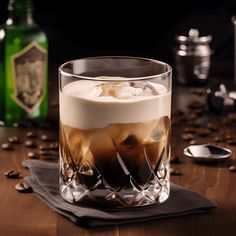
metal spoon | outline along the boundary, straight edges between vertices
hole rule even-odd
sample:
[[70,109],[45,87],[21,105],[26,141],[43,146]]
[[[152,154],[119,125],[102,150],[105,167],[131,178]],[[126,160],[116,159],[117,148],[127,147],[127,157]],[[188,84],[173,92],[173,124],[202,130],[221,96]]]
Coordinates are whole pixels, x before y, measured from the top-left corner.
[[221,147],[213,144],[204,144],[200,145],[193,145],[186,147],[183,151],[183,153],[194,161],[201,162],[215,162],[226,159],[232,154],[232,151],[226,148]]

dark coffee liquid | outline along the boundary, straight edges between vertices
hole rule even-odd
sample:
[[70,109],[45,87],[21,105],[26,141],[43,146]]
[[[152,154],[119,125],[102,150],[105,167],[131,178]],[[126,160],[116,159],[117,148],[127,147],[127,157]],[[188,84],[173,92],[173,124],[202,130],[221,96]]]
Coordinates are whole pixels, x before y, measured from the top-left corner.
[[[123,124],[112,124],[104,128],[87,130],[82,130],[70,127],[61,123],[60,128],[60,147],[61,169],[61,188],[62,196],[71,202],[92,202],[101,207],[119,207],[136,206],[140,202],[145,205],[157,202],[162,189],[169,188],[164,186],[168,183],[169,141],[170,118],[163,117],[156,120],[141,123]],[[144,200],[140,201],[143,196]]]

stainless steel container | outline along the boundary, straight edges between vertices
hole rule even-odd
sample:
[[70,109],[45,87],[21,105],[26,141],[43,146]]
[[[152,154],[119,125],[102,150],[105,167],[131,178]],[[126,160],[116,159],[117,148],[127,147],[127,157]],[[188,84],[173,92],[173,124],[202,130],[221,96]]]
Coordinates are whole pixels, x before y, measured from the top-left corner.
[[210,62],[212,51],[209,45],[213,37],[209,35],[200,37],[198,29],[190,29],[188,36],[184,36],[180,35],[176,36],[176,41],[178,42],[178,46],[175,50],[175,59],[176,65],[177,79],[180,84],[193,85],[205,84],[207,82],[209,73],[210,66]]

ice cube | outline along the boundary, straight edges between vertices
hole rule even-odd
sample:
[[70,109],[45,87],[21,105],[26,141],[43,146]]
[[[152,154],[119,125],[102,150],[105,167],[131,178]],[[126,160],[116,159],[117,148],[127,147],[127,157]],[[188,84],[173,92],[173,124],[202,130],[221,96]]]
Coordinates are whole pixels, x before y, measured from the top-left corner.
[[113,97],[117,98],[122,99],[132,98],[140,96],[152,96],[159,95],[159,93],[155,87],[153,85],[146,81],[135,81],[133,82],[112,82],[114,83],[108,82],[103,82],[99,84],[96,85],[96,88],[92,89],[90,93],[94,96],[105,97]]
[[135,88],[137,89],[141,89],[142,93],[139,95],[144,96],[150,96],[159,95],[159,94],[155,87],[148,82],[146,81],[134,81],[136,82],[132,82],[131,81],[130,86]]
[[129,86],[120,87],[116,89],[115,94],[116,98],[130,98],[138,96],[142,96],[143,92],[144,91],[140,88],[135,88],[128,85]]

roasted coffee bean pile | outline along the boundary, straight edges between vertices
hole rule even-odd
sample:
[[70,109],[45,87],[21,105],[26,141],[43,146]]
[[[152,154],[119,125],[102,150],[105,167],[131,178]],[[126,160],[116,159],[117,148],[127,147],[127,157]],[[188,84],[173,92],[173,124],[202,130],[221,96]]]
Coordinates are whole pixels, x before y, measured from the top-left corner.
[[[28,150],[28,152],[26,158],[34,159],[38,159],[50,161],[58,161],[59,157],[59,144],[56,140],[55,137],[44,132],[40,136],[38,132],[32,131],[28,131],[25,136],[20,138],[16,136],[11,136],[7,138],[7,141],[2,143],[1,145],[1,149],[7,152],[12,151],[16,152],[17,150],[17,146],[22,145],[24,145]],[[29,193],[33,192],[32,188],[26,183],[23,182],[21,183],[16,184],[15,189],[20,192],[25,193]],[[19,171],[17,171],[12,169],[8,171],[3,172],[5,173],[4,174],[7,178],[12,179],[17,179],[22,178]]]
[[38,136],[34,131],[30,131],[26,133],[26,140],[23,142],[19,141],[21,139],[16,136],[8,137],[8,142],[5,142],[1,144],[2,151],[3,150],[10,151],[14,151],[15,149],[15,144],[19,144],[23,143],[25,146],[26,147],[30,149],[34,149],[34,151],[30,150],[28,153],[28,158],[37,159],[58,160],[59,154],[58,156],[59,144],[52,135],[45,134],[41,134],[41,136]]
[[[188,103],[185,109],[172,109],[172,135],[175,136],[174,140],[179,140],[185,143],[185,146],[190,145],[200,144],[207,143],[213,143],[230,148],[230,146],[236,146],[236,112],[234,112],[222,115],[216,115],[207,109],[205,100],[201,98],[205,93],[205,89],[199,88],[194,88],[189,91],[197,98]],[[175,165],[181,163],[179,156],[175,156],[170,158],[170,163]],[[171,168],[170,175],[182,175],[182,173],[177,169]],[[231,172],[236,172],[236,165],[233,165],[228,167]],[[232,156],[231,160],[235,158]],[[233,160],[234,164],[236,161]]]
[[[236,127],[236,113],[229,113],[222,117],[218,117],[218,119],[213,122],[208,118],[209,112],[205,109],[205,104],[198,101],[193,101],[187,106],[187,110],[181,110],[177,109],[173,111],[172,116],[172,126],[173,124],[172,132],[175,132],[175,129],[181,129],[180,135],[182,140],[190,143],[203,143],[207,140],[211,142],[216,144],[220,143],[228,145],[236,145],[236,134],[234,131]],[[227,132],[226,133],[224,127],[232,127],[232,133]]]

